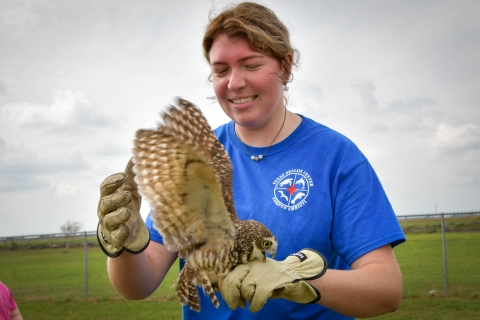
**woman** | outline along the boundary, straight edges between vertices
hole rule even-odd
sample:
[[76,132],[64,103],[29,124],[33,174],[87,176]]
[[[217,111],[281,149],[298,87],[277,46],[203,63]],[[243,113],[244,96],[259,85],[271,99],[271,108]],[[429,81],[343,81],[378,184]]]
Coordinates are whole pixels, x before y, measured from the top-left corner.
[[[348,319],[352,317],[369,317],[395,311],[400,304],[402,291],[402,278],[392,247],[406,240],[377,177],[367,160],[352,142],[333,130],[286,109],[284,95],[287,83],[291,80],[291,72],[298,59],[298,53],[291,46],[287,29],[273,12],[263,6],[252,3],[241,3],[235,7],[224,11],[210,21],[203,42],[205,56],[211,67],[211,80],[219,104],[232,121],[214,131],[231,157],[234,170],[234,197],[239,218],[262,221],[275,235],[279,243],[276,259],[281,260],[303,248],[311,248],[325,255],[330,267],[323,276],[307,282],[322,294],[318,303],[305,305],[280,299],[270,299],[256,314],[241,308],[231,311],[223,300],[219,309],[215,309],[207,297],[202,298],[202,312],[196,313],[184,308],[184,319]],[[108,268],[111,281],[118,291],[128,299],[142,299],[154,292],[175,260],[177,255],[166,250],[158,233],[153,229],[151,219],[147,218],[146,225],[150,231],[152,242],[141,236],[132,240],[133,246],[122,245],[128,252],[103,250],[109,255]],[[126,195],[120,200],[111,199],[108,208],[112,211],[130,202],[130,218],[139,216],[134,197]],[[110,183],[111,191],[123,184],[124,176]],[[252,266],[248,271],[254,277],[257,270]],[[109,211],[101,209],[100,220]],[[230,273],[235,277],[236,269]]]

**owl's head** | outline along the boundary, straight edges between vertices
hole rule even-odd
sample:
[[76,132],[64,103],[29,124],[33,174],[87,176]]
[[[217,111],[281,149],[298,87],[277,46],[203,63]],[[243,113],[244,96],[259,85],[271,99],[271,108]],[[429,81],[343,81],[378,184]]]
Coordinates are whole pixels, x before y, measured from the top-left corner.
[[[244,227],[240,233],[246,233],[241,236],[245,247],[243,248],[247,254],[242,259],[244,263],[257,259],[263,262],[266,258],[266,255],[269,254],[272,258],[275,257],[278,245],[278,242],[273,234],[266,226],[261,223],[257,221],[251,220],[246,220],[248,221],[243,221]],[[237,237],[239,235],[237,232]]]
[[275,238],[272,233],[271,236],[266,236],[260,237],[255,241],[253,251],[251,255],[255,257],[251,260],[257,258],[263,261],[266,259],[266,254],[268,254],[273,258],[275,257],[278,245],[276,238]]

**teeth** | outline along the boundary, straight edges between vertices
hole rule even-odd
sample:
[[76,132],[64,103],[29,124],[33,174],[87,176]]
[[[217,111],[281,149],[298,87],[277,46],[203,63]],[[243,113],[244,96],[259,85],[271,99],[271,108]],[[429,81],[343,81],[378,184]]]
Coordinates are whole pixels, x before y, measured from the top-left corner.
[[257,96],[253,96],[249,97],[240,99],[233,100],[231,101],[235,104],[240,104],[249,102],[253,101],[256,97]]

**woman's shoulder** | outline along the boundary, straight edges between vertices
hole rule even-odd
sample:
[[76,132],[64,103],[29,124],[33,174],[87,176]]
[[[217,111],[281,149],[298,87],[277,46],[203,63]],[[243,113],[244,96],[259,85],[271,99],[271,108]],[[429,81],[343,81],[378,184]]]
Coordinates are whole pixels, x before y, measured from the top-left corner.
[[226,134],[226,133],[228,130],[228,125],[229,125],[231,121],[221,125],[213,130],[216,136],[218,137],[219,135]]
[[233,125],[233,122],[231,121],[219,126],[219,127],[213,130],[215,135],[220,142],[224,145],[228,144],[229,142],[228,135],[229,137],[229,126]]
[[307,117],[302,116],[303,120],[301,126],[298,131],[299,138],[305,139],[311,143],[315,143],[326,144],[332,147],[337,147],[341,149],[348,148],[352,148],[352,150],[358,149],[355,143],[349,138],[343,134],[325,125]]

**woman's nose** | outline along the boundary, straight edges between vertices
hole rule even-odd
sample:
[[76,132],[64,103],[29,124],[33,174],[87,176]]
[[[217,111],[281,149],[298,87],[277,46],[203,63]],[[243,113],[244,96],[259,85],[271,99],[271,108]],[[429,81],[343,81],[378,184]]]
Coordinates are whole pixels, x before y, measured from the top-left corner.
[[233,91],[237,91],[245,87],[246,85],[246,80],[243,75],[241,71],[237,70],[232,70],[229,80],[228,84],[228,88]]

